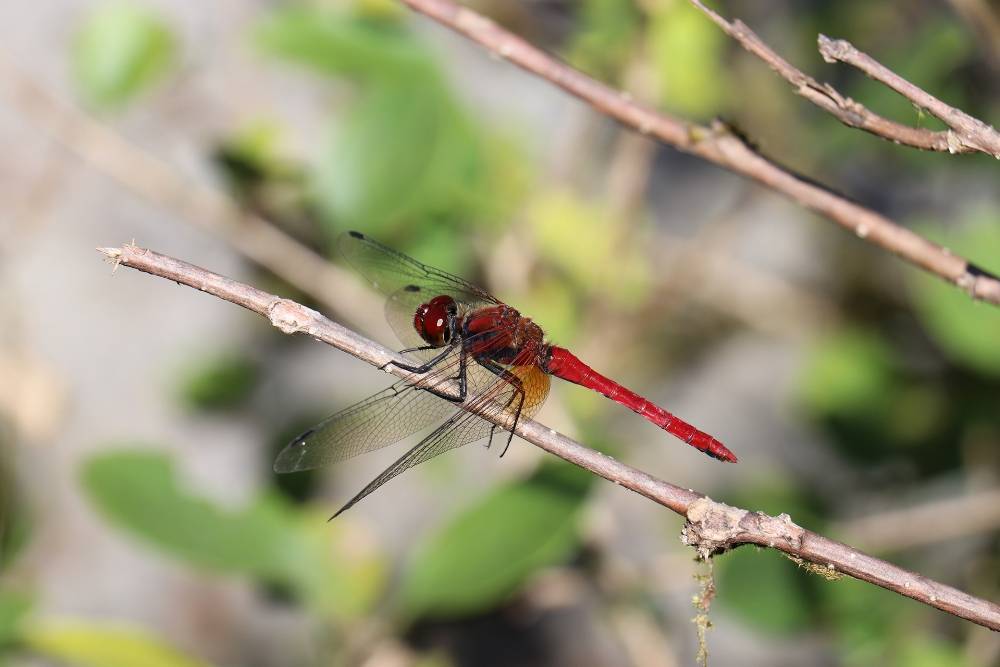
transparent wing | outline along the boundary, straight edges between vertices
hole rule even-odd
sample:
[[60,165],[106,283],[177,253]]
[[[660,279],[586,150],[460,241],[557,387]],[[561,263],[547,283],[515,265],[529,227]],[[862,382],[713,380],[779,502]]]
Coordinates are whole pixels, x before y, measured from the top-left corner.
[[[426,390],[457,379],[460,365],[460,352],[456,350],[416,382],[402,380],[360,402],[330,416],[298,436],[279,453],[274,465],[275,472],[282,473],[303,471],[334,463],[391,445],[455,413],[456,405]],[[468,362],[466,371],[467,395],[474,396],[486,391],[499,380],[496,376],[473,362]]]
[[[487,305],[495,305],[500,303],[487,292],[457,276],[423,264],[399,252],[370,239],[359,232],[350,231],[344,234],[337,241],[338,249],[348,263],[376,289],[387,297],[385,309],[386,318],[402,344],[408,349],[425,345],[414,329],[413,319],[418,306],[436,296],[449,295],[466,311]],[[418,354],[426,358],[427,354]]]
[[327,418],[298,436],[281,451],[274,464],[275,472],[284,473],[308,470],[351,458],[393,444],[449,415],[455,408],[447,401],[404,381],[400,381],[388,388]]
[[335,518],[393,478],[412,467],[447,451],[483,438],[491,431],[492,424],[473,414],[458,409],[451,417],[384,471],[334,514]]
[[[401,473],[440,454],[485,437],[494,429],[494,424],[463,408],[458,408],[449,419],[407,452],[378,476],[334,514],[334,518]],[[495,381],[467,404],[472,408],[481,407],[489,414],[507,413],[511,416],[516,414],[519,419],[531,418],[536,413],[546,398],[549,388],[549,377],[534,366],[521,366],[510,370],[518,379],[517,385],[491,373]]]
[[458,302],[471,303],[481,302],[495,304],[500,303],[487,292],[457,276],[423,264],[399,252],[381,244],[356,231],[351,231],[342,235],[337,241],[338,249],[347,261],[378,290],[387,296],[391,296],[404,288],[415,287],[433,295],[447,294],[453,296]]

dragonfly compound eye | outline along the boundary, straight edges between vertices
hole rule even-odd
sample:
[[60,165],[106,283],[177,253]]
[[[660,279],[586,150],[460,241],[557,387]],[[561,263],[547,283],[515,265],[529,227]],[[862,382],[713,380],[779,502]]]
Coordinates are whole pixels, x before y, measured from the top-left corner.
[[457,312],[457,307],[453,299],[448,296],[438,296],[418,308],[414,316],[414,327],[418,333],[428,344],[440,347],[449,343],[451,336],[451,319]]

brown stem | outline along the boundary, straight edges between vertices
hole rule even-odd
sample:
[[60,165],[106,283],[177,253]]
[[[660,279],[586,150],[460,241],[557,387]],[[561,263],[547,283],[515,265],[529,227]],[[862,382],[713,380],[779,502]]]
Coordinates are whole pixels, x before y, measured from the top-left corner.
[[546,80],[588,103],[597,111],[662,142],[748,177],[824,216],[855,234],[960,287],[974,297],[1000,306],[1000,279],[881,215],[781,166],[758,153],[744,138],[720,121],[706,127],[655,111],[634,101],[629,94],[613,89],[560,61],[477,13],[447,0],[401,0],[408,6],[476,42],[498,56]]
[[818,41],[820,53],[827,62],[840,61],[855,67],[873,79],[889,87],[916,105],[926,110],[950,127],[951,131],[934,133],[940,135],[945,135],[946,141],[945,149],[952,153],[979,151],[1000,159],[1000,133],[991,126],[947,104],[901,77],[845,40],[835,40],[820,34]]
[[[685,517],[684,540],[705,557],[744,544],[755,544],[776,549],[830,571],[843,573],[877,585],[994,630],[1000,630],[1000,606],[867,555],[845,544],[833,541],[798,526],[785,514],[775,517],[718,503],[697,492],[670,484],[588,448],[534,420],[521,420],[514,431],[518,436],[548,452],[654,501]],[[301,305],[179,260],[131,245],[98,249],[118,265],[123,265],[197,289],[244,307],[263,316],[284,333],[304,333],[380,368],[400,356],[385,348]],[[503,418],[485,413],[487,406],[467,405],[467,409],[502,426],[509,426]],[[414,379],[412,374],[390,365],[385,371],[405,379]]]
[[925,150],[954,153],[982,152],[1000,158],[1000,135],[993,128],[942,102],[902,78],[843,40],[833,40],[821,34],[818,39],[820,53],[827,62],[842,61],[857,67],[874,79],[888,86],[930,112],[951,127],[952,131],[936,131],[908,126],[885,118],[873,112],[858,102],[842,94],[829,84],[822,84],[792,65],[769,47],[757,34],[740,20],[729,21],[697,0],[689,1],[749,52],[756,56],[794,87],[796,93],[812,102],[848,126],[860,129],[892,142]]

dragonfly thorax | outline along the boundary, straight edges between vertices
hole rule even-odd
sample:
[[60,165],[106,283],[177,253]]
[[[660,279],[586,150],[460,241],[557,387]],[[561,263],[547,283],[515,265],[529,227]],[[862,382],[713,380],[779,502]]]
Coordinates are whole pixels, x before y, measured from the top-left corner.
[[437,347],[442,347],[450,343],[455,327],[455,322],[458,312],[457,304],[452,297],[445,295],[440,295],[433,298],[428,302],[420,305],[415,312],[413,324],[415,329],[422,339],[430,345]]

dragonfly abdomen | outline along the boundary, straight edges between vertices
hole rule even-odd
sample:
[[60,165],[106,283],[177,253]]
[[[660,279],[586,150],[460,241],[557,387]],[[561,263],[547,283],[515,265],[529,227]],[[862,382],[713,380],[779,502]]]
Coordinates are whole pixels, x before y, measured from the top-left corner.
[[718,440],[616,382],[602,375],[567,350],[556,346],[551,346],[546,354],[542,367],[544,371],[568,381],[589,388],[632,410],[655,425],[712,457],[723,461],[736,462],[738,458]]

